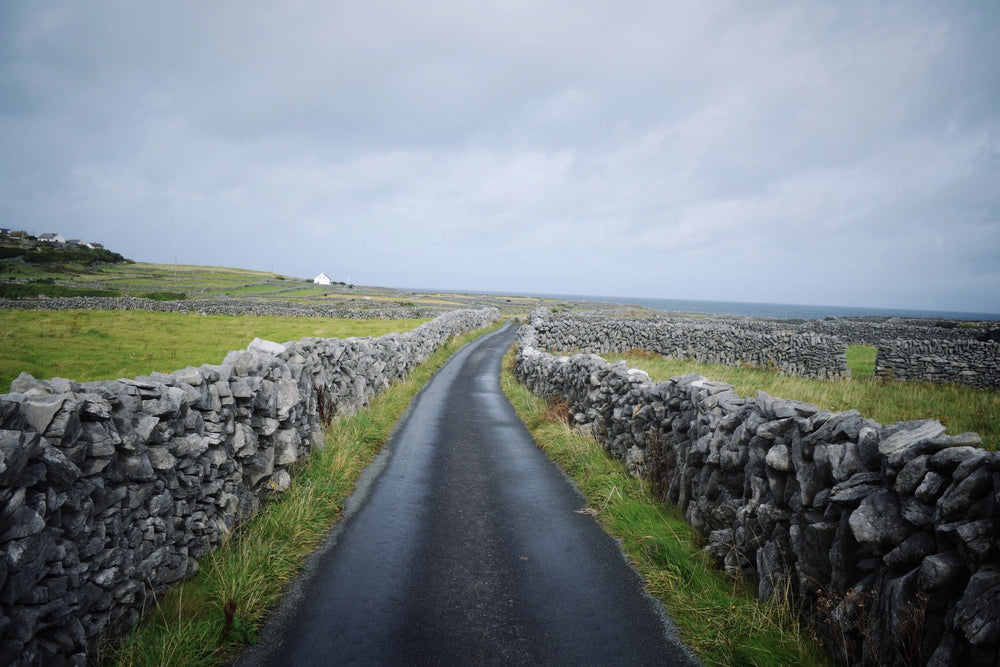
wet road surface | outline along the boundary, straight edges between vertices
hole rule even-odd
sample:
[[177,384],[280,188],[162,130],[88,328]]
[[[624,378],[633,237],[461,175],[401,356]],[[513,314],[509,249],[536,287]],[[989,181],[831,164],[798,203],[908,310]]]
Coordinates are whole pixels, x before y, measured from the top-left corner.
[[566,477],[540,452],[499,387],[500,361],[517,330],[510,325],[461,349],[416,397],[386,447],[365,473],[342,521],[293,587],[262,634],[262,643],[240,658],[241,665],[667,665],[695,664],[674,634],[659,604],[643,594],[640,580],[615,543],[583,509],[584,499]]

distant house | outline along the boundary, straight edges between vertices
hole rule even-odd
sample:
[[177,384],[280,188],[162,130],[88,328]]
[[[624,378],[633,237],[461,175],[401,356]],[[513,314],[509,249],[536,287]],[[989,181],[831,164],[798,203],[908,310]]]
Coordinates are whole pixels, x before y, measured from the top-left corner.
[[65,243],[65,238],[61,234],[55,233],[42,233],[38,238],[39,241],[45,243]]
[[69,239],[65,242],[69,245],[84,245],[83,241],[79,239]]
[[313,282],[318,285],[332,285],[332,279],[324,273],[320,273],[319,275],[314,278]]

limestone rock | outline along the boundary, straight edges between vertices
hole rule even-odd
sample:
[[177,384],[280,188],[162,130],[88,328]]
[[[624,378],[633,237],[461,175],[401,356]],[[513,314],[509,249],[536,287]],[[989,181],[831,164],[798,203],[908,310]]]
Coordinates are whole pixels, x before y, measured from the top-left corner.
[[902,520],[899,502],[895,495],[886,489],[880,489],[864,497],[860,505],[850,516],[850,527],[857,542],[874,553],[881,554],[895,547],[907,537],[907,530]]

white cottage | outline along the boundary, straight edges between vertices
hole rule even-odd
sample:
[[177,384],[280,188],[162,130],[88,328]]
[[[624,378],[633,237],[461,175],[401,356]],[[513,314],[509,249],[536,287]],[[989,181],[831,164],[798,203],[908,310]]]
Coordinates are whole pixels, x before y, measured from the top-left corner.
[[324,273],[320,273],[319,275],[315,277],[313,282],[318,285],[332,285],[332,279]]

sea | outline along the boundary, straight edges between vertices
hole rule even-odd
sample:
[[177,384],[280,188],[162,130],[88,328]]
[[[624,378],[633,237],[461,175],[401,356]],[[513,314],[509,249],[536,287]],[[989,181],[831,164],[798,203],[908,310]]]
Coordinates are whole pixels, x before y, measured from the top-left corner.
[[575,301],[593,301],[626,305],[636,305],[664,311],[709,314],[722,314],[785,319],[821,319],[827,317],[876,316],[911,318],[955,319],[977,321],[1000,321],[1000,314],[992,313],[859,307],[784,304],[631,297],[623,297],[553,294],[524,294],[530,296]]

